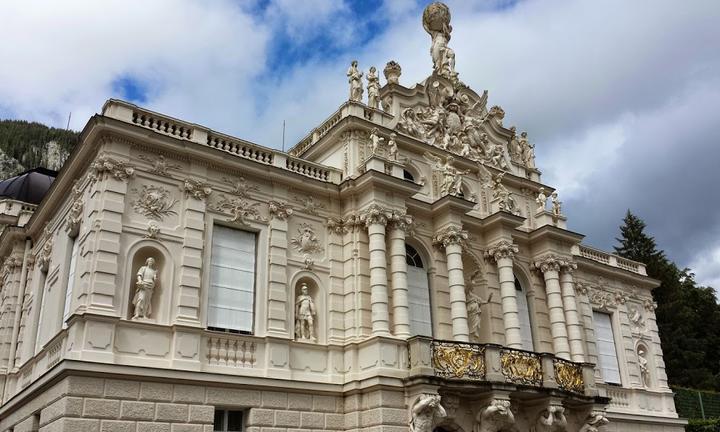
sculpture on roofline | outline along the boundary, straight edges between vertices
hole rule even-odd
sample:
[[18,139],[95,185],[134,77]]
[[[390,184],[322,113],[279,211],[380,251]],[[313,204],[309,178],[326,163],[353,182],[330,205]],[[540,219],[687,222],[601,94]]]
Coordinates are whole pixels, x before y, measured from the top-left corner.
[[369,71],[367,75],[368,104],[368,106],[377,109],[379,108],[379,95],[380,87],[379,78],[376,72],[376,68],[372,66]]
[[430,51],[434,71],[439,75],[452,80],[456,79],[455,64],[455,55],[453,50],[447,46],[451,36],[452,27],[450,24],[451,17],[449,8],[444,3],[435,2],[427,6],[424,11],[422,20],[424,29],[430,34],[432,41]]
[[551,195],[552,209],[553,216],[558,217],[562,215],[561,210],[561,206],[562,202],[559,200],[557,191],[553,191]]
[[133,302],[134,308],[133,319],[146,318],[150,318],[153,292],[157,281],[157,271],[155,268],[155,259],[150,257],[146,259],[145,264],[140,267],[136,275],[135,293],[133,297]]
[[384,138],[380,137],[379,135],[379,131],[377,127],[376,127],[372,129],[372,130],[369,137],[370,138],[371,146],[371,154],[373,155],[377,155],[381,144],[385,141]]
[[348,81],[350,85],[350,91],[349,100],[358,102],[362,102],[363,87],[362,82],[363,73],[358,69],[358,64],[357,60],[353,60],[349,69],[346,74],[348,77]]
[[390,134],[390,138],[388,142],[387,141],[388,149],[388,158],[393,161],[397,161],[398,159],[398,147],[396,142],[395,139],[397,135],[394,132]]
[[545,210],[548,197],[545,193],[545,191],[544,187],[540,187],[538,194],[535,201],[538,205],[537,211],[538,213],[546,211]]

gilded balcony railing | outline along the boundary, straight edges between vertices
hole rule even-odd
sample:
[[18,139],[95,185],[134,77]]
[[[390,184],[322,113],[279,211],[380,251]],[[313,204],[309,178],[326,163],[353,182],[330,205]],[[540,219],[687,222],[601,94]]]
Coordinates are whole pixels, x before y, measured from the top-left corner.
[[432,361],[436,375],[446,378],[453,379],[461,379],[484,380],[486,371],[485,364],[485,347],[477,344],[450,342],[433,341],[432,346]]
[[500,355],[501,371],[508,382],[519,384],[538,386],[542,386],[543,374],[542,362],[539,355],[534,353],[513,349],[503,348]]

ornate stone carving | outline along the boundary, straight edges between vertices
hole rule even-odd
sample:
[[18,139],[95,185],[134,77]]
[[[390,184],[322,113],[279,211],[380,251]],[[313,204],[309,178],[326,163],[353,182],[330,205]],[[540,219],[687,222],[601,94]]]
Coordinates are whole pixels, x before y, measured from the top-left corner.
[[44,236],[47,238],[43,246],[37,254],[36,261],[40,269],[44,271],[48,270],[51,258],[53,245],[54,242],[51,233],[46,230]]
[[399,84],[399,77],[401,76],[402,70],[401,66],[395,61],[391,59],[386,65],[383,71],[385,77],[388,84]]
[[81,224],[82,220],[84,205],[81,197],[77,197],[73,202],[69,211],[67,217],[65,224],[65,228],[67,232],[74,233],[76,234]]
[[368,106],[377,109],[379,108],[379,95],[380,87],[379,78],[376,71],[376,69],[373,65],[369,70],[367,77],[368,102]]
[[185,179],[181,188],[187,195],[197,200],[204,200],[210,196],[212,192],[212,188],[210,184],[200,181],[202,180],[193,179]]
[[172,209],[178,200],[173,198],[170,191],[161,186],[143,185],[141,190],[132,189],[133,193],[137,194],[137,198],[131,203],[134,209],[137,213],[149,218],[162,221],[164,217],[178,214]]
[[446,416],[449,418],[454,418],[456,413],[460,405],[460,397],[456,395],[446,394],[441,397],[441,403],[446,412]]
[[457,80],[457,74],[455,71],[455,54],[453,50],[447,46],[451,36],[452,27],[450,24],[451,16],[449,8],[444,4],[439,2],[435,2],[427,6],[424,11],[422,20],[424,29],[430,34],[432,40],[430,52],[433,63],[433,68],[436,74],[449,79]]
[[484,357],[485,347],[480,345],[456,342],[440,342],[434,341],[432,344],[432,358],[433,366],[436,375],[445,378],[456,378],[476,380],[484,380],[486,371]]
[[482,300],[481,297],[474,293],[475,288],[480,285],[480,281],[482,278],[482,272],[479,268],[465,281],[466,297],[466,303],[468,318],[468,327],[475,338],[479,339],[481,336],[481,326],[482,306],[489,304],[492,299],[492,293],[488,296],[487,300]]
[[363,87],[362,80],[363,73],[358,69],[358,64],[357,60],[353,60],[350,67],[346,73],[350,87],[349,100],[351,101],[362,102]]
[[303,211],[309,214],[314,215],[319,215],[318,210],[324,210],[326,206],[322,203],[317,201],[311,196],[307,196],[303,197],[299,196],[295,196],[294,199],[296,202],[300,203]]
[[515,215],[519,215],[520,211],[514,198],[513,195],[502,183],[503,178],[505,173],[500,173],[493,177],[491,189],[492,189],[492,198],[498,202],[498,207],[500,211],[504,211]]
[[146,259],[145,264],[139,268],[136,274],[135,294],[132,302],[134,306],[133,319],[149,318],[152,310],[152,296],[157,283],[158,276],[157,275],[158,272],[155,268],[155,259],[150,257]]
[[371,225],[376,224],[387,225],[388,221],[393,218],[393,211],[376,204],[372,204],[366,208],[359,213],[359,222],[363,224],[367,227]]
[[560,201],[559,200],[558,196],[557,191],[553,191],[551,195],[552,209],[553,216],[557,218],[558,217],[562,216],[561,210],[561,206],[562,202]]
[[230,193],[239,196],[243,198],[248,198],[250,192],[259,192],[259,187],[254,184],[248,183],[244,177],[241,177],[236,181],[225,177],[221,180],[227,184],[231,185],[232,189]]
[[601,427],[606,425],[610,422],[605,415],[605,413],[600,411],[593,411],[586,419],[583,425],[578,432],[600,432]]
[[299,233],[295,237],[290,240],[291,245],[301,254],[304,256],[305,260],[306,268],[311,269],[314,263],[312,255],[320,254],[325,251],[316,235],[314,228],[309,224],[303,223],[299,225],[297,232]]
[[441,403],[441,397],[436,394],[423,393],[415,401],[411,408],[411,413],[412,417],[409,426],[410,432],[432,432],[435,426],[447,415]]
[[543,273],[550,271],[554,271],[559,272],[562,265],[566,263],[565,259],[557,255],[550,254],[542,257],[536,260],[533,264],[534,268],[538,269]]
[[134,175],[135,168],[125,162],[114,159],[105,155],[100,155],[91,165],[91,180],[96,181],[101,179],[106,175],[112,177],[118,180],[125,181],[130,177]]
[[458,226],[449,226],[434,234],[433,239],[433,244],[443,247],[446,247],[451,244],[458,244],[465,248],[466,242],[469,238],[469,233]]
[[565,432],[567,429],[567,420],[564,413],[565,409],[563,406],[551,405],[540,413],[531,432]]
[[396,140],[397,134],[393,132],[393,133],[390,134],[390,137],[387,143],[388,153],[388,158],[392,161],[398,161],[398,148]]
[[224,213],[229,213],[232,217],[227,221],[232,222],[238,222],[242,224],[246,224],[248,219],[264,222],[266,218],[262,217],[258,209],[259,203],[252,203],[243,198],[228,198],[221,193],[217,202],[209,204],[209,208]]
[[443,159],[428,152],[425,152],[424,157],[433,164],[433,170],[440,176],[439,189],[440,196],[451,195],[457,196],[462,194],[462,176],[467,174],[470,170],[458,170],[453,166],[454,158],[449,156],[443,160]]
[[536,212],[538,213],[543,212],[545,211],[548,198],[543,187],[540,187],[538,194],[535,200],[535,201],[538,205]]
[[655,302],[651,299],[645,299],[643,303],[643,307],[648,311],[652,313],[653,312],[657,309],[657,303]]
[[146,238],[153,239],[157,239],[160,232],[160,228],[159,227],[155,222],[151,221],[150,221],[147,228],[147,232],[144,237]]
[[371,146],[370,155],[379,155],[380,146],[384,143],[385,139],[379,136],[379,131],[377,127],[372,129],[372,130],[369,136],[370,144]]
[[340,235],[343,235],[349,232],[355,226],[353,222],[345,218],[339,218],[333,217],[327,219],[326,226],[330,232]]
[[494,399],[490,404],[480,409],[476,417],[477,424],[474,428],[474,432],[496,432],[508,430],[514,430],[515,420],[511,407],[511,402],[507,400]]
[[644,345],[640,344],[637,346],[636,353],[637,355],[641,381],[642,385],[647,388],[650,387],[651,382],[650,375],[650,371],[648,366],[647,353],[647,349]]
[[276,218],[280,220],[285,220],[292,215],[294,211],[292,207],[288,203],[284,202],[276,201],[272,200],[268,202],[268,207],[269,213],[271,218]]
[[579,364],[567,361],[559,358],[555,358],[554,361],[555,380],[561,388],[565,390],[582,394],[584,391],[584,383],[582,366]]
[[165,156],[159,154],[156,158],[141,154],[137,157],[151,164],[151,167],[149,171],[155,174],[168,177],[172,177],[171,176],[167,169],[173,169],[178,170],[182,168],[182,166],[178,164],[171,163],[166,160]]
[[645,320],[642,315],[638,306],[631,304],[628,308],[628,316],[631,323],[631,331],[636,334],[644,334],[646,330]]
[[505,376],[507,381],[515,383],[539,386],[542,382],[542,368],[540,358],[535,354],[527,352],[510,349],[501,349],[501,373]]
[[511,242],[506,240],[501,240],[486,250],[484,254],[485,257],[495,261],[496,262],[504,258],[508,258],[513,259],[515,254],[518,253],[519,249],[518,246]]
[[300,286],[300,292],[295,301],[295,336],[297,340],[314,341],[315,343],[316,339],[314,328],[315,318],[317,314],[315,303],[308,291],[308,285],[303,282]]

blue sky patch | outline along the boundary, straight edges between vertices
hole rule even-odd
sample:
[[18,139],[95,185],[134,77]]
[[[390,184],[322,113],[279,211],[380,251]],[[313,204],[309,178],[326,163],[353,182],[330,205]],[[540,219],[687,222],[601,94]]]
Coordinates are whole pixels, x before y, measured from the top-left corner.
[[123,75],[112,82],[112,92],[118,97],[129,102],[140,104],[146,103],[147,99],[148,89],[147,85],[143,83],[139,80],[129,75]]

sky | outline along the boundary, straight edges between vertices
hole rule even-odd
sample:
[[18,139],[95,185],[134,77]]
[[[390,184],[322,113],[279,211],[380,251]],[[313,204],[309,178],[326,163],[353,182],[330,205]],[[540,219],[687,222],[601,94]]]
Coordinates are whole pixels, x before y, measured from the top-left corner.
[[[585,234],[587,244],[611,251],[625,212],[629,209],[646,221],[649,233],[680,267],[691,267],[700,283],[720,288],[720,127],[720,3],[716,0],[519,0],[447,1],[452,11],[452,40],[459,77],[478,92],[489,90],[489,104],[503,106],[506,126],[515,125],[536,145],[537,164],[543,172],[543,182],[558,188],[570,229]],[[421,26],[421,14],[428,1],[408,0],[223,0],[83,1],[28,0],[0,2],[0,117],[30,120],[64,128],[72,112],[70,127],[79,131],[108,98],[122,98],[138,105],[274,148],[282,148],[282,125],[285,120],[287,149],[347,100],[348,86],[345,71],[354,58],[365,71],[374,65],[381,71],[388,60],[402,64],[401,84],[410,87],[431,74],[430,39]]]

